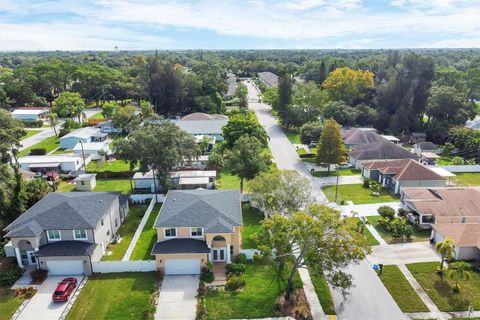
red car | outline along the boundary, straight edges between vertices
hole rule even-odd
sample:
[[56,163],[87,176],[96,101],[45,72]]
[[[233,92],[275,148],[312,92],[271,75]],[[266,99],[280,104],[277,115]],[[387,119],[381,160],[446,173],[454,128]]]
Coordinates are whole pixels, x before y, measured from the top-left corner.
[[67,301],[77,285],[77,279],[72,277],[71,277],[63,279],[61,282],[59,282],[52,296],[52,300],[55,302],[63,302]]

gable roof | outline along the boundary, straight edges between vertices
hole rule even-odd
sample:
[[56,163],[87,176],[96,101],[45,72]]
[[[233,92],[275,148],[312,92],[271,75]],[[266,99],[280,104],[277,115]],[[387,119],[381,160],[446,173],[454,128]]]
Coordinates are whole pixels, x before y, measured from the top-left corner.
[[228,120],[228,116],[227,116],[220,114],[210,114],[198,112],[195,112],[184,116],[179,120],[182,121],[191,121],[216,120]]
[[72,137],[77,138],[82,138],[87,139],[93,136],[95,136],[101,133],[101,131],[99,128],[91,127],[84,127],[75,130],[60,138],[60,140]]
[[423,142],[415,143],[423,150],[437,150],[438,148],[439,147],[435,144],[429,141],[425,141],[427,142]]
[[453,239],[456,246],[471,246],[476,247],[480,249],[480,224],[476,223],[471,224],[469,223],[437,223],[432,225],[432,227],[444,236]]
[[342,131],[342,133],[344,140],[343,142],[348,145],[357,145],[370,143],[378,141],[383,138],[382,137],[374,131],[363,130],[360,128],[353,128],[346,130]]
[[232,233],[234,226],[242,226],[241,194],[238,190],[170,190],[167,195],[161,209],[158,217],[155,223],[155,227],[203,227],[205,233]]
[[111,205],[119,196],[120,192],[51,192],[24,213],[9,225],[5,229],[7,237],[19,237],[36,236],[45,230],[56,229],[66,229],[95,228],[98,223]]
[[428,166],[423,165],[416,161],[411,159],[403,159],[399,160],[379,161],[366,162],[362,165],[369,170],[377,170],[385,174],[394,174],[393,179],[399,181],[408,181],[431,180],[446,180],[445,178],[429,168]]
[[223,134],[222,128],[229,122],[226,118],[221,120],[200,120],[192,121],[174,120],[174,123],[189,134],[197,135],[198,134]]
[[393,159],[417,159],[418,157],[414,154],[408,151],[402,147],[385,139],[381,138],[377,141],[372,143],[362,144],[355,147],[354,146],[354,150],[348,153],[353,159],[360,160],[370,160]]
[[268,72],[258,72],[258,77],[268,85],[274,87],[272,86],[277,86],[278,82],[278,76],[275,74],[271,72],[267,71]]
[[420,132],[413,132],[410,134],[414,137],[426,137],[426,133]]

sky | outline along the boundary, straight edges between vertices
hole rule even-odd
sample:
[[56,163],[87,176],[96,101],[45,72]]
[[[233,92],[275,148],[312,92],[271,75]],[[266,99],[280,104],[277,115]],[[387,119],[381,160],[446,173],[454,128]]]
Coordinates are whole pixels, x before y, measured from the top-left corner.
[[355,49],[395,48],[480,48],[480,0],[249,0],[165,0],[161,1],[143,0],[64,0],[60,1],[38,0],[0,0],[0,51],[26,50],[31,51],[76,50],[229,49],[323,49],[332,48]]

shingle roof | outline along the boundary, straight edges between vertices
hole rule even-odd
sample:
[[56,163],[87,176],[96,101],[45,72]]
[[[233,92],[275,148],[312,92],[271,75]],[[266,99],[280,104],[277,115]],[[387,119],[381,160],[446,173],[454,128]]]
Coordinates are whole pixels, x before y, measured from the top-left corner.
[[188,253],[209,253],[210,251],[205,241],[201,240],[194,239],[188,238],[177,238],[160,242],[156,242],[152,250],[151,254],[165,254]]
[[242,226],[241,195],[239,190],[172,190],[168,192],[154,227],[203,227],[205,233],[210,233],[219,232],[232,233],[234,226]]
[[402,147],[387,140],[382,138],[379,140],[372,143],[362,144],[355,147],[354,146],[354,150],[348,153],[351,157],[357,160],[370,160],[393,159],[417,159],[418,157],[414,154],[408,151]]
[[465,223],[437,223],[431,226],[445,237],[453,239],[456,246],[471,246],[476,247],[480,249],[480,224],[476,223],[471,224]]
[[173,122],[188,133],[194,135],[199,134],[223,134],[222,128],[228,123],[228,120],[205,120],[189,121],[177,120]]
[[118,197],[120,193],[116,192],[51,192],[24,213],[8,226],[5,229],[7,237],[12,237],[35,236],[46,230],[53,229],[67,229],[94,228],[105,214],[107,210]]
[[438,149],[438,146],[431,142],[428,141],[424,142],[420,142],[416,144],[423,150],[434,150]]
[[348,145],[357,145],[370,143],[378,141],[383,138],[380,135],[373,131],[366,131],[359,128],[353,128],[343,131],[344,143]]
[[418,132],[413,132],[411,135],[414,137],[426,137],[426,133]]
[[89,138],[101,132],[99,128],[91,127],[84,127],[75,130],[60,138],[60,140],[71,137],[82,138]]
[[394,174],[393,179],[400,181],[434,180],[445,180],[445,178],[440,175],[426,166],[421,164],[414,160],[410,159],[400,159],[402,160],[378,161],[368,162],[363,164],[364,167],[370,170],[378,170],[385,174]]
[[196,112],[184,116],[179,120],[182,121],[201,121],[208,120],[212,121],[217,120],[228,120],[228,116],[227,116],[220,114],[210,114],[198,112]]
[[258,77],[268,85],[274,87],[272,86],[277,86],[278,82],[278,76],[275,74],[271,72],[258,72]]
[[55,256],[89,256],[93,253],[95,248],[98,244],[81,241],[60,241],[56,242],[52,242],[46,245],[41,246],[38,251],[33,254],[38,257],[44,256],[48,257]]

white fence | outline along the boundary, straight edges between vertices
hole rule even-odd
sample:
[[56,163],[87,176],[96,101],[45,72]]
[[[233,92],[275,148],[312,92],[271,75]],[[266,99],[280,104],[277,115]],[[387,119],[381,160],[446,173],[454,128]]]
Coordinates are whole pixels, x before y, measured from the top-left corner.
[[247,260],[253,260],[253,257],[255,254],[256,253],[260,254],[260,251],[256,249],[241,249],[240,252],[246,255]]
[[[130,196],[130,201],[134,203],[144,203],[151,200],[153,198],[155,198],[155,194],[133,194],[131,195]],[[163,203],[165,196],[164,194],[157,194],[157,199],[159,203]]]
[[145,225],[151,214],[156,202],[154,197],[153,197],[150,202],[149,206],[148,206],[142,219],[134,234],[134,235],[126,251],[122,260],[123,261],[128,261],[130,258],[135,246],[136,245]]
[[92,271],[95,273],[106,273],[129,272],[149,272],[157,270],[156,265],[156,261],[154,260],[142,261],[144,260],[134,260],[130,261],[97,261],[92,262]]
[[453,173],[458,173],[469,172],[471,173],[476,172],[480,172],[480,165],[437,165],[431,167],[439,167],[447,170]]

